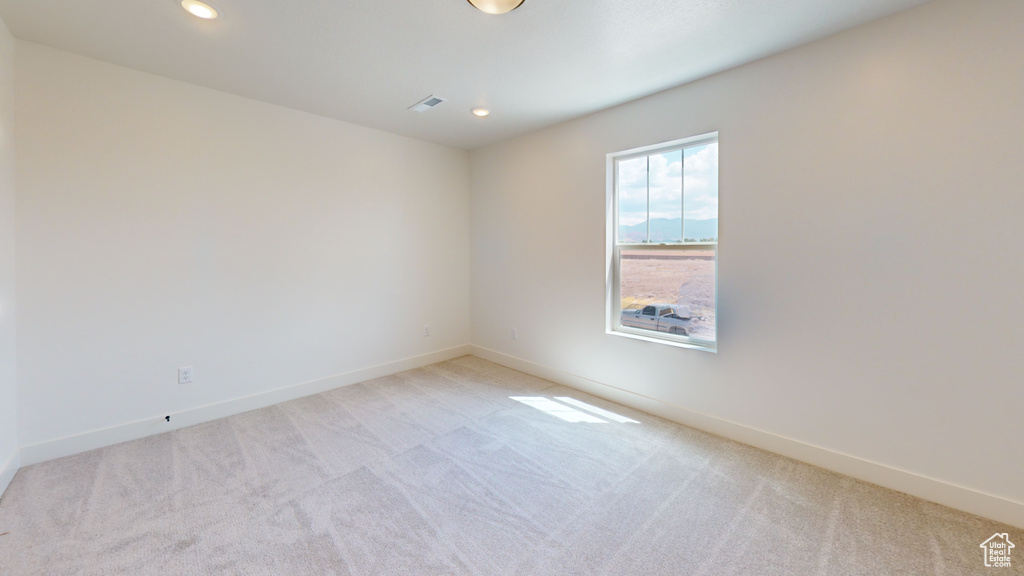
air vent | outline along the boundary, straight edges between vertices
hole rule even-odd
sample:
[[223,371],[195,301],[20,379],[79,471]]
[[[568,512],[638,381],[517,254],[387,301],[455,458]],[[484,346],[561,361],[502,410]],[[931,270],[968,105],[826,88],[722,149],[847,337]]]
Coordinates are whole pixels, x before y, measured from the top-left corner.
[[424,112],[446,101],[446,99],[433,95],[431,95],[411,107],[408,109],[417,112]]

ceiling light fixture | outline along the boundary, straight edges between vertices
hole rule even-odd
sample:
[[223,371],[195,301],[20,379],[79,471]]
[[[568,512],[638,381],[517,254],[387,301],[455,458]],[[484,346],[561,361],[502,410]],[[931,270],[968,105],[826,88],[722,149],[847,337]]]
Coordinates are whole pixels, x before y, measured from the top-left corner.
[[208,20],[218,18],[218,11],[209,5],[197,0],[181,0],[181,6],[191,14],[200,18]]
[[473,114],[478,117],[486,117],[490,115],[490,110],[483,108],[475,108],[471,110]]
[[468,2],[478,9],[486,13],[495,15],[507,13],[519,7],[525,0],[468,0]]

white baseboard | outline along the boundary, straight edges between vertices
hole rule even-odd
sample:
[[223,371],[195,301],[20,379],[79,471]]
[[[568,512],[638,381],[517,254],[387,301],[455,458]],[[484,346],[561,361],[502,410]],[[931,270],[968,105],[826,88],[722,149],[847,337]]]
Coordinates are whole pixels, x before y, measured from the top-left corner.
[[469,344],[357,370],[312,381],[296,384],[244,397],[231,399],[170,414],[171,422],[164,420],[165,412],[148,418],[20,447],[21,465],[25,466],[61,457],[198,424],[323,392],[340,387],[451,359],[472,353]]
[[543,365],[478,346],[471,346],[472,355],[661,417],[826,469],[963,511],[1018,527],[1024,527],[1024,503],[1019,502],[871,461],[684,408]]
[[13,479],[15,475],[20,468],[21,462],[19,450],[15,449],[0,466],[0,496],[1,498]]

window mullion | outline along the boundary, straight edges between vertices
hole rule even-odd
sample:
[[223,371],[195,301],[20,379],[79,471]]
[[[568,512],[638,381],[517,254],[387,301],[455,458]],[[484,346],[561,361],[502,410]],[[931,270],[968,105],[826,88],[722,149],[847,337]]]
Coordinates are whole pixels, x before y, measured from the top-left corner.
[[686,151],[685,148],[680,150],[680,160],[681,164],[680,169],[680,197],[681,209],[680,216],[681,236],[680,238],[682,242],[686,243],[685,226],[685,166],[686,168],[685,155]]
[[647,225],[646,240],[649,244],[651,241],[651,228],[650,205],[650,156],[646,156],[646,192],[647,196],[646,207],[646,219]]

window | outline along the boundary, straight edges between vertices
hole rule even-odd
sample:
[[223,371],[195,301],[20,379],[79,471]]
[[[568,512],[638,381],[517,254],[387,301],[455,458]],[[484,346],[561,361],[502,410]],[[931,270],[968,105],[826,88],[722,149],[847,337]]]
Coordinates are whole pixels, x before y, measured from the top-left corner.
[[609,178],[608,195],[608,333],[713,351],[717,349],[718,157],[718,135],[713,133],[608,155]]

